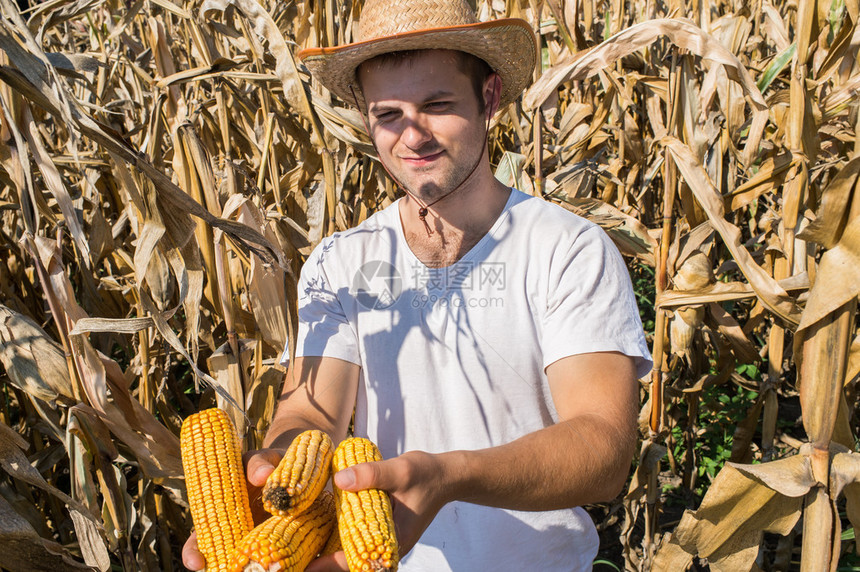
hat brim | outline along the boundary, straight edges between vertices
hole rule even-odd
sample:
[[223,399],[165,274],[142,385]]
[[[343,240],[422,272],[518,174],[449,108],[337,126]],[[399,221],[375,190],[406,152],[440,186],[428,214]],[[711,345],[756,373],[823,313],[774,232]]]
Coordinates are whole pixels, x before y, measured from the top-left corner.
[[358,104],[364,108],[364,100],[356,80],[356,70],[364,62],[381,54],[399,51],[426,49],[448,49],[466,52],[484,60],[502,79],[500,108],[515,100],[531,81],[537,60],[536,38],[531,28],[524,20],[510,18],[450,27],[425,29],[372,39],[332,48],[314,48],[302,50],[298,55],[315,78],[345,102]]

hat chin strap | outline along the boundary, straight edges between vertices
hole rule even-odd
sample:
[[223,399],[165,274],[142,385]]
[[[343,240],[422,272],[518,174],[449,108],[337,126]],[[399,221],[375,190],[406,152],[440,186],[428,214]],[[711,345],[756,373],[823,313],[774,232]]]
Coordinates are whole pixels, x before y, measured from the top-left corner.
[[[448,197],[463,187],[473,175],[482,161],[484,154],[483,150],[466,177],[455,187],[440,197],[427,204],[406,188],[391,172],[382,160],[381,156],[371,133],[368,116],[359,105],[355,90],[352,84],[349,84],[349,88],[356,106],[360,113],[364,122],[366,131],[385,171],[395,184],[413,199],[419,205],[418,212],[418,217],[423,223],[428,236],[432,235],[433,231],[426,220],[429,208]],[[490,126],[490,115],[488,112],[487,116],[484,140],[487,144],[485,148],[488,152],[488,138]],[[496,94],[496,81],[494,81],[491,103],[495,100]]]

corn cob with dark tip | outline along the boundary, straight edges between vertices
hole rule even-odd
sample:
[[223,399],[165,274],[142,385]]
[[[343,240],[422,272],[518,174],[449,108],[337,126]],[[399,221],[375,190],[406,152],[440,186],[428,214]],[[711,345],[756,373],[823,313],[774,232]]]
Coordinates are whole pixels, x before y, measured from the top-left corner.
[[[334,486],[340,539],[351,572],[392,572],[397,569],[399,558],[390,500],[386,492],[378,489],[369,489],[356,492],[344,491]],[[381,461],[382,457],[376,445],[366,438],[348,438],[335,449],[332,471],[336,472],[362,462]]]
[[189,506],[197,536],[199,549],[206,559],[207,571],[226,571],[230,555],[236,544],[253,528],[253,524],[241,455],[241,446],[234,426],[224,411],[213,408],[190,415],[182,424],[180,438],[181,452]]
[[300,514],[286,517],[272,516],[245,536],[237,546],[230,563],[229,572],[302,572],[320,552],[331,535],[336,532],[336,520],[333,494],[324,490],[308,509]]
[[323,489],[330,476],[332,451],[333,447],[331,440],[325,432],[318,430],[308,430],[298,435],[293,441],[279,464],[268,478],[262,493],[264,507],[271,515],[290,516],[298,514],[307,509]]

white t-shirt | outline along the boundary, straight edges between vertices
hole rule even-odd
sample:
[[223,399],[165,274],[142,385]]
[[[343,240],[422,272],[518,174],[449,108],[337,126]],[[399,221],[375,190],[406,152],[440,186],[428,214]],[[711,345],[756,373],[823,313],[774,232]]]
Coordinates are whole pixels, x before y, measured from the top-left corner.
[[[479,449],[504,444],[558,421],[544,370],[552,362],[570,355],[600,351],[618,351],[635,358],[639,377],[649,372],[651,362],[625,264],[611,240],[598,226],[543,200],[512,190],[503,212],[487,234],[457,264],[436,270],[422,265],[406,243],[398,211],[399,200],[354,228],[324,239],[303,266],[299,287],[299,325],[296,356],[331,356],[362,366],[356,407],[355,433],[377,442],[385,459],[413,449],[431,452]],[[513,511],[457,502],[445,506],[401,565],[404,572],[423,571],[533,570],[550,571],[590,570],[599,546],[593,521],[582,508],[540,512]]]

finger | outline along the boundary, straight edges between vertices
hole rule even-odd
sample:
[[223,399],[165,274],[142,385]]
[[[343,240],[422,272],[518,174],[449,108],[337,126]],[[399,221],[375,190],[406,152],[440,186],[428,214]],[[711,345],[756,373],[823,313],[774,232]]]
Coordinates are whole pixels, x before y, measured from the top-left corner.
[[348,572],[349,570],[345,555],[343,551],[339,551],[334,554],[318,558],[311,563],[305,570],[305,572]]
[[334,475],[334,484],[343,490],[356,491],[372,488],[390,490],[396,487],[398,482],[395,473],[395,467],[391,460],[384,461],[361,463],[342,470]]
[[249,483],[258,487],[262,487],[265,483],[267,478],[273,471],[283,456],[283,451],[272,449],[264,449],[254,452],[248,456],[246,463],[246,472]]
[[196,532],[192,532],[183,547],[182,552],[182,561],[184,566],[190,570],[203,570],[206,564],[204,556],[198,549],[197,537]]

